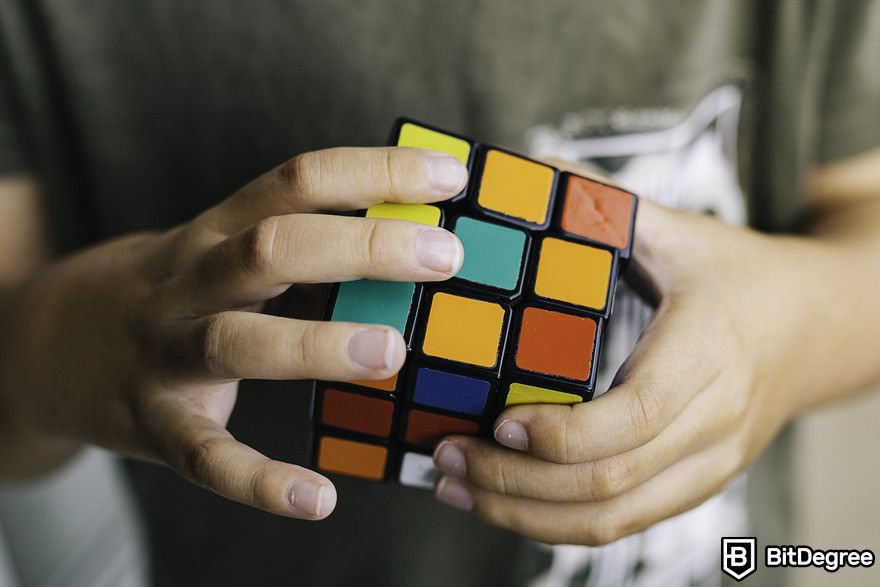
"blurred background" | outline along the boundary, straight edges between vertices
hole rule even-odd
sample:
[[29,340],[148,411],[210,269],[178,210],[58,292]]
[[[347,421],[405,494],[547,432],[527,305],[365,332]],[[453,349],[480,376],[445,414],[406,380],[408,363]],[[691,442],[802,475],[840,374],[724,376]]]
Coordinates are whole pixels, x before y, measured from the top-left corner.
[[[880,507],[877,500],[880,495],[880,471],[877,453],[880,442],[880,394],[870,393],[809,414],[797,423],[794,461],[795,485],[793,496],[796,514],[792,537],[795,543],[825,548],[869,548],[880,555]],[[797,569],[790,574],[790,584],[800,587],[816,587],[828,585],[859,586],[880,584],[880,563],[869,569],[848,569],[836,572],[832,579],[822,570]]]
[[[57,240],[69,247],[132,231],[176,225],[292,153],[340,144],[375,144],[395,115],[406,114],[470,130],[477,136],[543,155],[602,161],[637,192],[669,197],[669,204],[709,212],[735,224],[746,220],[746,194],[762,205],[763,227],[784,225],[796,209],[795,200],[781,201],[807,154],[829,160],[850,154],[842,151],[862,126],[855,113],[870,114],[877,104],[877,3],[692,1],[673,4],[570,2],[571,15],[549,1],[518,11],[501,2],[443,2],[433,14],[426,3],[378,0],[355,12],[347,2],[265,2],[258,11],[243,3],[156,1],[130,4],[100,0],[0,0],[0,32],[23,47],[17,81],[46,101],[33,100],[34,139],[55,163],[52,206],[65,223]],[[336,577],[389,563],[386,585],[457,570],[480,586],[514,584],[501,574],[523,561],[518,540],[440,505],[426,495],[340,480],[349,498],[334,517],[319,525],[299,525],[228,502],[185,482],[169,470],[139,463],[120,469],[100,457],[48,488],[25,495],[0,487],[0,587],[69,586],[65,574],[88,539],[107,549],[135,536],[93,531],[121,518],[138,528],[126,501],[103,491],[102,478],[123,486],[123,471],[135,481],[137,504],[151,523],[143,535],[155,550],[157,584],[254,584],[255,572],[266,572],[279,582],[337,584]],[[822,548],[870,548],[880,555],[880,394],[873,392],[809,414],[794,424],[793,462],[779,471],[775,505],[757,512],[766,518],[794,516],[786,541]],[[302,429],[309,399],[281,385],[266,384],[242,394],[231,424],[237,436],[276,458],[303,462],[292,433]],[[758,571],[746,585],[880,585],[879,562],[871,569]],[[119,564],[142,570],[146,553],[136,545],[117,552]],[[827,78],[807,68],[807,57],[829,50]],[[578,65],[578,77],[544,62],[550,54]],[[737,173],[738,154],[751,153],[760,166]],[[70,547],[70,560],[45,550],[49,539]],[[600,63],[613,57],[628,65],[626,77]],[[86,487],[92,502],[78,501],[69,486]],[[99,584],[142,586],[137,576]],[[111,573],[116,560],[98,556],[103,572]],[[750,195],[741,190],[740,175],[756,184]],[[24,157],[8,162],[9,170],[26,168]],[[558,54],[566,35],[573,54]],[[634,136],[651,140],[627,151]],[[10,15],[30,23],[34,27],[15,27]],[[552,34],[527,36],[543,24]],[[14,62],[0,51],[0,70]],[[611,154],[596,151],[596,144],[612,144]],[[548,87],[534,82],[539,73],[548,75]],[[607,134],[625,138],[624,143],[603,141]],[[806,44],[820,23],[817,45]],[[783,148],[793,138],[808,144]],[[362,585],[379,575],[360,574]],[[657,136],[675,139],[656,147]],[[680,129],[694,129],[680,143]],[[762,112],[772,124],[758,125]],[[510,51],[491,51],[508,42]]]

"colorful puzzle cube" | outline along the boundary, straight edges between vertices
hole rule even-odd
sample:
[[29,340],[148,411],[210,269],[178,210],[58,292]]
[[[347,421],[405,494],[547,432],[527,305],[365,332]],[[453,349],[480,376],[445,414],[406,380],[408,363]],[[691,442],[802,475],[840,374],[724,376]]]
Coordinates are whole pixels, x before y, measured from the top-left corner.
[[507,406],[525,403],[575,403],[592,399],[605,326],[611,314],[619,267],[631,257],[637,198],[623,189],[554,168],[508,151],[403,118],[394,125],[390,145],[419,147],[451,153],[469,168],[468,186],[456,198],[435,204],[381,204],[366,210],[365,216],[403,219],[448,229],[457,235],[465,249],[463,268],[450,281],[424,284],[361,280],[335,285],[330,297],[328,320],[387,324],[400,330],[407,344],[407,360],[399,373],[387,381],[317,382],[313,405],[312,460],[317,470],[418,487],[433,487],[434,473],[430,453],[440,438],[450,434],[488,434],[497,415]]

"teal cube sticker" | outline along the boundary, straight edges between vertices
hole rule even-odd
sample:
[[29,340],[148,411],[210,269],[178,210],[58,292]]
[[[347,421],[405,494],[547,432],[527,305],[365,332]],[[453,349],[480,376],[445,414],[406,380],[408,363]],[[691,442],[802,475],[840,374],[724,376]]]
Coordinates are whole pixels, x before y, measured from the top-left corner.
[[365,280],[341,282],[331,320],[337,321],[384,324],[391,326],[403,333],[409,316],[415,290],[415,284],[411,282],[396,282]]
[[464,263],[456,277],[476,283],[506,290],[514,290],[519,282],[526,238],[525,233],[519,230],[477,220],[467,217],[460,217],[457,221],[454,231],[462,243],[464,250]]

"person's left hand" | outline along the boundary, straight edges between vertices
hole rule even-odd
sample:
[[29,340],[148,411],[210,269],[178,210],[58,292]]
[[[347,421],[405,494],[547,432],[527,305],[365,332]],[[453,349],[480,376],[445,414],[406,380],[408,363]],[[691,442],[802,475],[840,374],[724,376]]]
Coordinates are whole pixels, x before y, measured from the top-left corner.
[[637,219],[633,272],[647,297],[657,305],[656,313],[608,393],[591,402],[573,405],[527,405],[508,408],[495,422],[494,435],[498,443],[465,436],[447,437],[433,455],[442,475],[436,487],[437,498],[491,523],[545,542],[596,545],[608,543],[703,503],[746,467],[794,414],[821,399],[837,383],[825,366],[839,351],[826,332],[828,325],[846,316],[832,283],[847,283],[849,272],[844,257],[830,247],[804,238],[767,236],[754,231],[730,227],[707,217],[674,211],[643,201]]

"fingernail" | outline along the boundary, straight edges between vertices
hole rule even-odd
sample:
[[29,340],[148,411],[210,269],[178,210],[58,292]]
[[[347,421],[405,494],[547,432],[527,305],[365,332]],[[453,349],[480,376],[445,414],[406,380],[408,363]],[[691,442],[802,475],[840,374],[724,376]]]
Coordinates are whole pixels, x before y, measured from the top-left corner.
[[498,425],[494,431],[494,436],[497,442],[506,447],[520,451],[525,451],[528,447],[528,439],[526,431],[524,427],[520,422],[513,420],[504,420]]
[[351,359],[356,363],[368,369],[392,369],[395,363],[396,346],[393,335],[390,330],[374,328],[357,332],[350,340],[348,346],[348,352]]
[[467,487],[459,480],[449,477],[442,477],[439,482],[436,491],[436,495],[439,500],[446,504],[461,510],[469,512],[473,510],[473,498]]
[[441,192],[455,194],[459,192],[464,188],[467,178],[467,171],[464,165],[455,157],[439,155],[429,157],[427,163],[428,176],[434,188]]
[[324,517],[330,514],[335,509],[337,498],[337,496],[335,488],[331,486],[322,485],[318,502],[317,510],[317,516]]
[[461,265],[462,257],[461,248],[456,238],[450,233],[442,229],[422,229],[416,237],[416,252],[419,263],[424,267],[431,270],[444,273],[457,271]]
[[436,448],[433,458],[435,465],[441,472],[454,478],[463,479],[466,477],[466,464],[463,451],[453,443],[448,441],[444,441]]
[[327,512],[330,499],[328,499],[330,493],[326,485],[301,480],[293,483],[288,492],[288,501],[293,509],[305,515],[318,517]]

